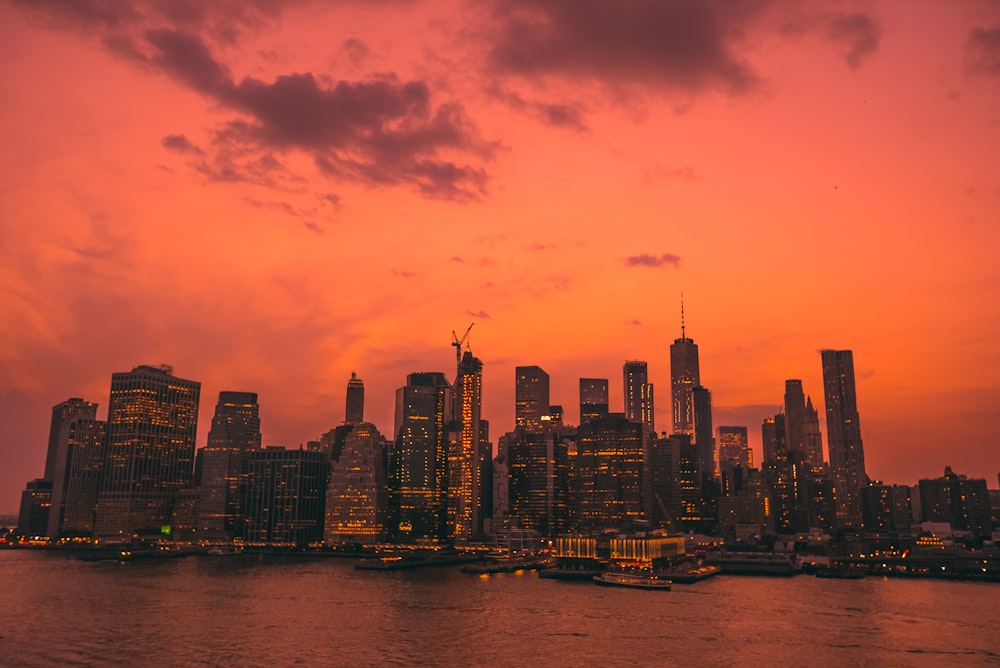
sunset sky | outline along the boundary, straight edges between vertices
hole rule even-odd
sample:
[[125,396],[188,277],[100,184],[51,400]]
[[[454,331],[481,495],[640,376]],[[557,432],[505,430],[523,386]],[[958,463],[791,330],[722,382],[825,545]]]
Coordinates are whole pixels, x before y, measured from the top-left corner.
[[997,487],[1000,454],[1000,3],[995,0],[812,2],[793,0],[381,0],[325,2],[266,0],[0,0],[0,512],[15,511],[25,482],[42,475],[52,406],[74,395],[98,402],[105,417],[111,374],[142,364],[172,364],[176,375],[203,383],[198,447],[202,447],[219,390],[258,392],[265,443],[298,446],[343,421],[346,382],[354,370],[366,385],[366,417],[390,436],[395,389],[414,371],[454,371],[453,335],[472,324],[471,350],[484,361],[484,411],[494,441],[513,426],[514,366],[538,364],[552,376],[552,398],[577,423],[579,377],[609,377],[612,411],[622,411],[622,363],[646,359],[657,394],[656,427],[669,429],[669,344],[680,335],[680,294],[684,293],[687,333],[700,347],[702,383],[712,391],[715,425],[746,425],[759,458],[761,420],[779,410],[787,378],[800,378],[823,417],[820,348],[853,349],[867,469],[873,479],[910,484],[950,467]]

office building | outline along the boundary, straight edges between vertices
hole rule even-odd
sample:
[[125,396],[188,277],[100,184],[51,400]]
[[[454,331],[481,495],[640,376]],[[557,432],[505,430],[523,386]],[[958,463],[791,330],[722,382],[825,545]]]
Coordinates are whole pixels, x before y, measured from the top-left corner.
[[608,379],[581,378],[579,382],[580,406],[580,424],[607,416],[609,408]]
[[71,464],[71,434],[79,420],[96,420],[97,404],[78,398],[71,398],[53,407],[50,428],[44,478],[52,483],[50,500],[51,508],[47,522],[46,535],[54,538],[59,535],[65,515],[65,491]]
[[694,409],[694,388],[701,386],[699,366],[698,348],[694,341],[686,337],[682,305],[682,336],[670,346],[672,415],[672,433],[694,435],[695,420]]
[[351,377],[347,384],[346,397],[345,423],[360,423],[364,421],[364,384],[362,380],[358,378],[355,372],[352,372]]
[[407,378],[407,385],[397,390],[394,429],[395,438],[389,460],[391,523],[389,530],[394,539],[406,543],[430,543],[446,541],[446,499],[448,484],[448,468],[449,428],[453,418],[454,403],[452,386],[441,372],[411,373]]
[[629,529],[635,521],[643,517],[641,480],[644,456],[643,445],[645,440],[642,425],[626,419],[624,414],[611,414],[580,425],[577,438],[576,473],[577,520],[580,530]]
[[868,484],[857,404],[853,355],[851,350],[821,350],[830,467],[834,482],[838,522],[844,525],[859,525],[861,521],[860,490]]
[[538,366],[518,366],[515,370],[515,427],[532,431],[542,430],[544,417],[549,414],[550,391],[548,374]]
[[451,540],[460,543],[466,542],[482,530],[481,504],[482,460],[482,429],[481,425],[482,375],[483,363],[467,349],[460,361],[454,387],[456,434],[451,439],[448,456],[447,528]]
[[107,430],[107,422],[95,420],[78,420],[73,423],[69,437],[68,448],[69,462],[62,497],[61,517],[57,533],[50,533],[50,537],[89,537],[93,535],[95,509],[97,504],[105,453]]
[[244,510],[245,518],[243,537],[245,544],[253,546],[292,547],[302,548],[319,543],[323,537],[324,506],[329,464],[322,452],[301,449],[293,450],[269,445],[266,449],[251,451],[248,460],[247,492]]
[[173,503],[178,493],[192,484],[200,389],[200,383],[175,377],[170,366],[138,366],[131,371],[112,374],[104,468],[95,519],[95,536],[105,541],[129,541],[137,534],[169,534]]
[[388,520],[388,485],[386,469],[387,443],[375,426],[369,423],[359,422],[346,436],[339,460],[333,465],[326,494],[324,541],[327,546],[345,543],[357,543],[370,544],[385,539]]
[[625,362],[623,368],[623,380],[625,415],[627,419],[641,423],[647,433],[655,433],[653,387],[648,381],[647,362],[635,360]]
[[197,515],[200,538],[211,542],[232,540],[242,534],[243,508],[248,472],[248,462],[251,453],[261,448],[261,436],[258,399],[256,393],[223,391],[219,395],[206,445],[198,452],[200,478],[197,482],[200,492]]
[[571,514],[570,509],[571,494],[567,439],[556,429],[550,429],[543,432],[532,432],[520,429],[502,436],[509,481],[506,497],[508,515],[514,525],[522,529],[534,530],[543,536],[555,536],[569,531]]

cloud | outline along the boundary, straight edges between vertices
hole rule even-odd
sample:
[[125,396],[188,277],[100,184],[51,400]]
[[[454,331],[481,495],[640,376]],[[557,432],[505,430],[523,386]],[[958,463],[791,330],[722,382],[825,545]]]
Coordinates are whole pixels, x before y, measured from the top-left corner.
[[877,51],[880,38],[880,30],[872,18],[865,14],[855,13],[834,18],[830,24],[828,33],[831,40],[840,45],[844,59],[851,69],[857,69],[860,65]]
[[161,145],[168,149],[183,153],[191,153],[201,155],[205,154],[202,150],[191,142],[183,135],[168,135],[161,139]]
[[633,320],[626,321],[626,324],[632,326],[641,326],[642,322],[640,320],[636,319],[631,319]]
[[492,315],[482,310],[476,312],[466,310],[465,314],[471,317],[479,319],[490,319]]
[[[44,0],[29,9],[48,17],[54,26],[69,23],[99,32],[106,47],[120,56],[165,75],[209,99],[234,116],[215,132],[211,156],[194,167],[215,182],[248,182],[275,188],[282,184],[273,153],[302,152],[310,156],[320,173],[329,178],[354,180],[373,187],[405,185],[428,197],[464,201],[483,197],[489,178],[483,165],[493,157],[497,144],[483,141],[461,105],[453,102],[435,103],[429,84],[419,80],[402,81],[392,72],[355,81],[325,79],[308,72],[294,72],[263,80],[250,76],[237,80],[227,65],[216,57],[212,45],[228,45],[248,28],[256,29],[275,20],[284,4],[259,0],[239,9],[239,3],[212,3],[211,10],[196,2],[135,3],[131,12],[116,8],[117,4],[89,0],[68,12],[60,0]],[[218,6],[231,6],[234,13],[230,24]],[[565,123],[573,120],[569,112],[563,114]],[[361,43],[348,45],[356,54]],[[174,139],[170,148],[180,148]]]
[[718,0],[667,2],[660,0],[499,0],[494,4],[498,27],[488,56],[491,67],[498,72],[529,77],[552,75],[578,80],[596,80],[615,85],[658,83],[671,88],[689,91],[715,89],[733,93],[746,92],[758,86],[758,77],[744,61],[734,53],[733,45],[748,24],[766,3],[749,1],[735,3]]
[[668,266],[679,267],[681,258],[676,255],[665,253],[658,257],[645,254],[641,254],[637,256],[630,256],[625,261],[626,267],[651,267],[658,268]]
[[976,28],[970,31],[965,44],[966,70],[972,73],[1000,77],[1000,27],[993,28]]

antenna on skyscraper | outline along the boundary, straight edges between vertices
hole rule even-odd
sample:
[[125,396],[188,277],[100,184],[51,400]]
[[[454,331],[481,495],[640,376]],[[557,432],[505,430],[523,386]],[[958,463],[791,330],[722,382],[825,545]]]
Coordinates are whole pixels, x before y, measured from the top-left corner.
[[686,336],[685,335],[685,324],[684,307],[683,292],[681,292],[681,317],[682,335],[681,339],[685,340]]

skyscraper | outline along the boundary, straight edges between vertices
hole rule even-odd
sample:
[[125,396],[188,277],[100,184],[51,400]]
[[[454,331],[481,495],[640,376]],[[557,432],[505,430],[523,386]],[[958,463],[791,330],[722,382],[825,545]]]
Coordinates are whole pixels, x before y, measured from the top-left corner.
[[65,514],[65,490],[71,464],[71,435],[78,421],[96,419],[97,404],[78,398],[71,398],[53,407],[45,469],[45,479],[52,482],[51,501],[51,509],[47,522],[47,535],[54,538],[59,534]]
[[389,459],[391,523],[390,534],[403,542],[440,542],[446,539],[446,510],[445,505],[448,482],[448,429],[453,417],[453,390],[443,374],[437,372],[411,373],[407,378],[407,385],[397,390],[394,433],[396,437],[391,450]]
[[371,543],[384,539],[387,521],[387,486],[385,462],[386,442],[375,426],[369,423],[357,423],[347,436],[339,459],[332,469],[326,495],[324,541],[329,546],[347,542]]
[[643,513],[641,480],[644,457],[643,447],[645,439],[641,425],[626,419],[623,414],[617,413],[583,423],[578,429],[576,472],[577,492],[577,517],[580,530],[607,529],[630,529],[633,521],[641,519]]
[[205,540],[230,540],[242,534],[243,504],[246,491],[249,456],[261,448],[261,436],[258,399],[256,393],[223,391],[219,395],[206,445],[199,453],[200,469],[199,528]]
[[705,387],[697,386],[691,390],[694,420],[693,439],[698,451],[699,465],[699,471],[703,480],[714,479],[716,472],[716,456],[712,417],[711,392]]
[[686,337],[682,304],[682,336],[670,346],[672,415],[673,419],[672,429],[674,434],[694,434],[694,411],[693,390],[701,384],[700,379],[698,349],[694,341]]
[[856,395],[853,356],[851,350],[821,350],[830,465],[834,480],[837,517],[840,524],[859,525],[861,520],[861,510],[860,491],[869,481],[866,473]]
[[345,421],[347,423],[359,423],[364,421],[364,384],[362,380],[357,378],[356,372],[352,372],[351,378],[347,383]]
[[624,403],[626,419],[641,423],[647,433],[655,433],[654,416],[653,385],[648,382],[648,375],[647,362],[635,360],[624,362],[623,371]]
[[607,379],[581,378],[579,382],[580,394],[580,424],[582,425],[589,421],[608,415],[609,396]]
[[549,407],[550,395],[548,374],[538,366],[517,366],[515,372],[515,426],[531,431],[536,431],[542,429],[542,416],[549,414]]
[[170,366],[138,366],[129,372],[113,373],[110,394],[107,443],[101,488],[95,520],[95,536],[105,540],[129,540],[136,534],[168,532],[173,502],[177,494],[192,482],[200,389],[200,383],[175,377]]
[[790,453],[800,453],[804,459],[805,441],[805,398],[802,387],[802,381],[797,379],[790,379],[785,381],[784,409],[785,419],[787,448]]
[[325,492],[330,465],[323,452],[300,449],[290,450],[281,447],[269,446],[250,453],[248,463],[247,490],[245,508],[244,541],[250,545],[260,546],[305,547],[323,539]]
[[738,467],[748,470],[752,465],[752,457],[748,442],[748,429],[744,426],[718,426],[718,451],[719,467],[721,471],[731,471]]
[[457,437],[451,445],[448,460],[449,485],[448,490],[448,515],[447,522],[450,536],[457,542],[465,542],[481,531],[481,501],[480,497],[481,471],[480,465],[481,445],[482,362],[467,349],[462,357],[454,385],[455,407],[455,417],[457,421]]

